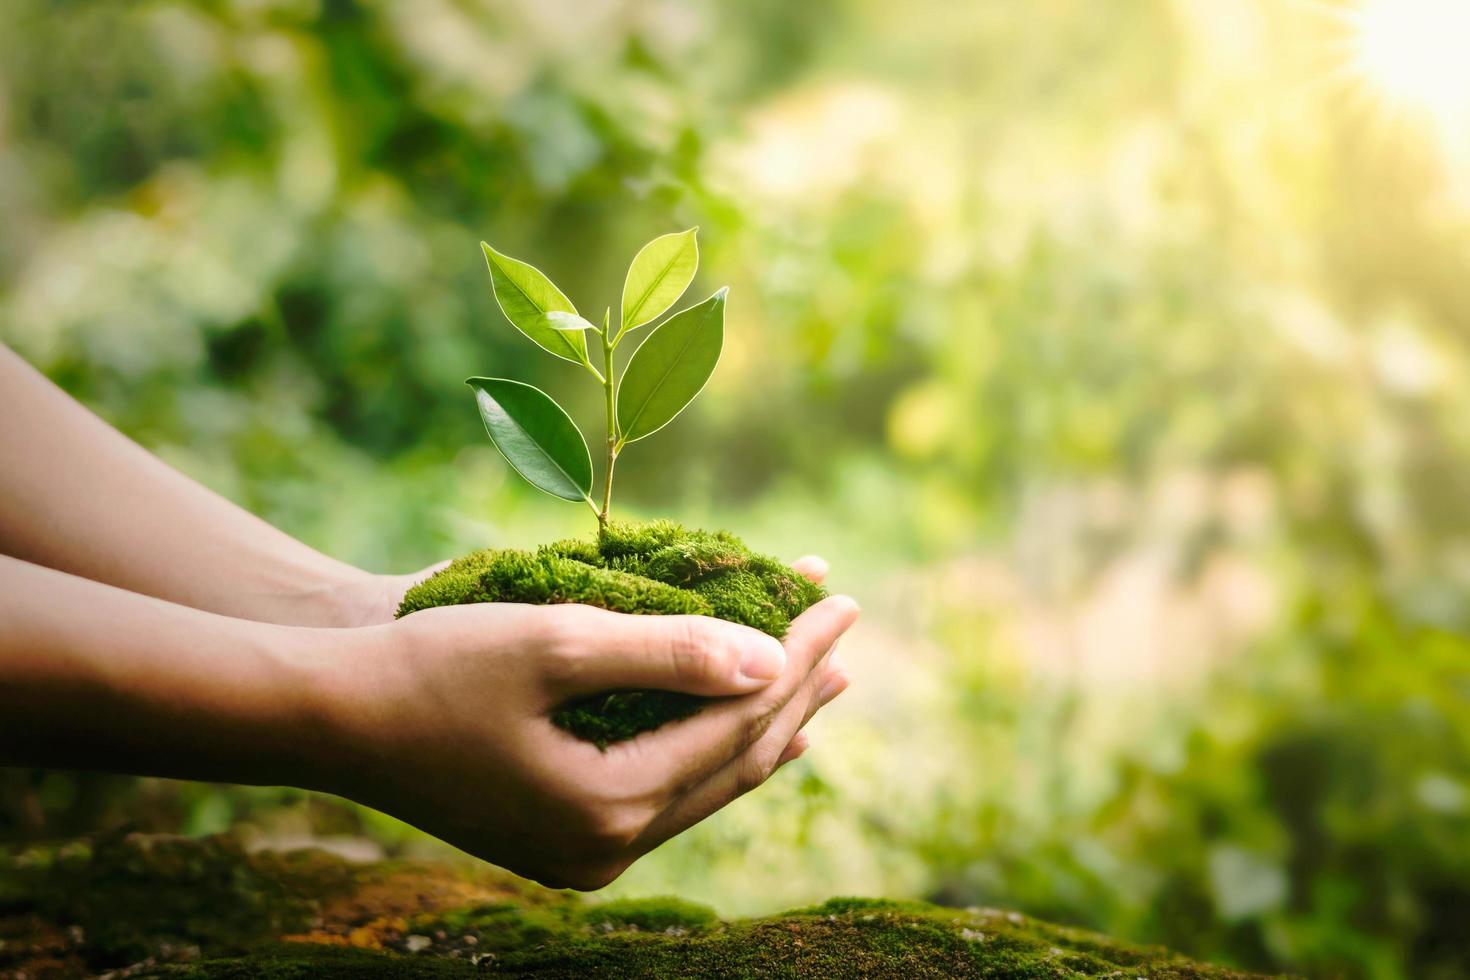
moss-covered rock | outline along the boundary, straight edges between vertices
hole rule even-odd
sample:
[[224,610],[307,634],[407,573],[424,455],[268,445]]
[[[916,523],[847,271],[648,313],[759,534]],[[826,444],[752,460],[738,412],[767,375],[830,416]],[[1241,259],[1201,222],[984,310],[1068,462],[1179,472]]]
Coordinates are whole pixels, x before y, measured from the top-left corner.
[[[751,552],[739,539],[727,533],[690,530],[667,520],[639,524],[612,522],[592,540],[570,539],[543,546],[535,551],[485,549],[463,557],[407,592],[399,608],[398,617],[432,607],[482,602],[581,603],[632,614],[701,614],[741,623],[781,639],[793,618],[824,596],[823,590],[777,559]],[[603,746],[688,716],[700,708],[701,698],[660,691],[609,692],[562,707],[552,721],[577,736]]]
[[1088,977],[1235,978],[1246,974],[1193,962],[1157,948],[1143,947],[993,909],[952,909],[921,903],[847,898],[760,919],[725,922],[706,907],[669,897],[592,903],[574,894],[548,890],[487,866],[464,862],[395,861],[356,865],[319,851],[250,854],[228,838],[200,840],[132,835],[0,854],[0,978],[43,980],[97,975],[164,978],[418,978],[504,976],[545,977],[762,977],[773,976],[1072,978]]

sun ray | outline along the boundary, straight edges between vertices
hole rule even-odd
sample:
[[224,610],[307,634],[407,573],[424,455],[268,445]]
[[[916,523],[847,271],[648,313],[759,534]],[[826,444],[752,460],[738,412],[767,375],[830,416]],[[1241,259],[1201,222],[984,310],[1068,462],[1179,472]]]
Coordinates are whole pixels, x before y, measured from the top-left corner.
[[1311,90],[1325,94],[1373,140],[1435,148],[1454,173],[1470,163],[1470,0],[1291,0],[1287,3],[1318,21],[1320,33],[1315,46],[1323,61]]
[[1447,134],[1470,123],[1470,54],[1470,4],[1462,0],[1364,0],[1352,17],[1351,65],[1361,78],[1396,112],[1425,118]]

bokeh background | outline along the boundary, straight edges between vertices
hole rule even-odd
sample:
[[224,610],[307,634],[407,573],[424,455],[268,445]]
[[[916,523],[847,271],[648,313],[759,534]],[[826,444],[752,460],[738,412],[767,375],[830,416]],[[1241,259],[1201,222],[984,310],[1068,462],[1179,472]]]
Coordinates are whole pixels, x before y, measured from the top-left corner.
[[[1327,976],[1456,977],[1470,965],[1470,88],[1467,7],[1453,0],[1039,0],[1026,4],[940,0],[665,0],[213,0],[199,3],[8,0],[0,7],[0,338],[124,431],[179,468],[324,551],[377,571],[403,571],[486,544],[525,545],[589,529],[588,513],[521,485],[486,440],[462,378],[497,373],[536,381],[596,432],[600,396],[578,369],[540,354],[494,308],[479,240],[545,268],[584,309],[616,303],[627,259],[649,236],[699,223],[704,265],[691,295],[731,285],[727,349],[713,383],[690,411],[619,464],[621,511],[732,529],[768,552],[822,552],[867,613],[846,647],[855,686],[812,726],[813,750],[770,784],[634,867],[614,894],[678,893],[744,915],[850,892],[1004,906],[1240,964]],[[122,827],[201,834],[231,829],[264,845],[318,840],[359,854],[421,852],[436,842],[347,802],[297,792],[13,770],[0,774],[0,838],[16,841]]]

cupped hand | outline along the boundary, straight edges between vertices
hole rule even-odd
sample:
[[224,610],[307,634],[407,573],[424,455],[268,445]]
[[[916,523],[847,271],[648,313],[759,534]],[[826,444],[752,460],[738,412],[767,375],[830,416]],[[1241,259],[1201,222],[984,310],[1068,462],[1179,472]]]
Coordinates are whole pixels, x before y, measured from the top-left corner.
[[[794,621],[783,644],[749,627],[701,616],[632,616],[579,605],[470,604],[420,611],[386,627],[352,632],[368,639],[340,656],[338,709],[333,729],[342,748],[334,776],[322,786],[400,817],[482,858],[551,886],[593,889],[610,882],[641,855],[760,784],[805,747],[799,731],[819,707],[846,687],[846,677],[827,655],[859,614],[853,600],[836,595],[815,605]],[[697,715],[601,750],[552,725],[550,711],[575,696],[625,688],[660,688],[719,698]]]

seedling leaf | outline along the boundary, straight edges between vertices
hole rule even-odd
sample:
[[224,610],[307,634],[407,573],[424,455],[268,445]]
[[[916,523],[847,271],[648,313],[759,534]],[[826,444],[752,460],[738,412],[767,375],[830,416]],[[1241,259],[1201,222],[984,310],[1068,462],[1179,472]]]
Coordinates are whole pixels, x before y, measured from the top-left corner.
[[617,402],[617,420],[622,442],[632,442],[656,432],[680,413],[704,387],[716,366],[722,346],[724,314],[727,288],[722,288],[704,302],[680,312],[655,329],[640,345],[628,365],[618,389]]
[[491,441],[519,474],[543,491],[568,500],[590,499],[593,478],[590,454],[584,438],[570,417],[551,397],[534,386],[511,380],[477,377],[466,380],[474,392],[477,405]]
[[587,361],[585,334],[555,329],[547,323],[545,315],[550,312],[577,313],[574,305],[541,271],[531,265],[500,253],[486,243],[481,242],[492,280],[493,291],[501,310],[516,328],[544,349],[556,356],[579,364]]
[[620,334],[637,328],[658,318],[676,302],[692,281],[698,265],[697,227],[680,232],[663,235],[652,240],[639,251],[631,263],[623,288]]

